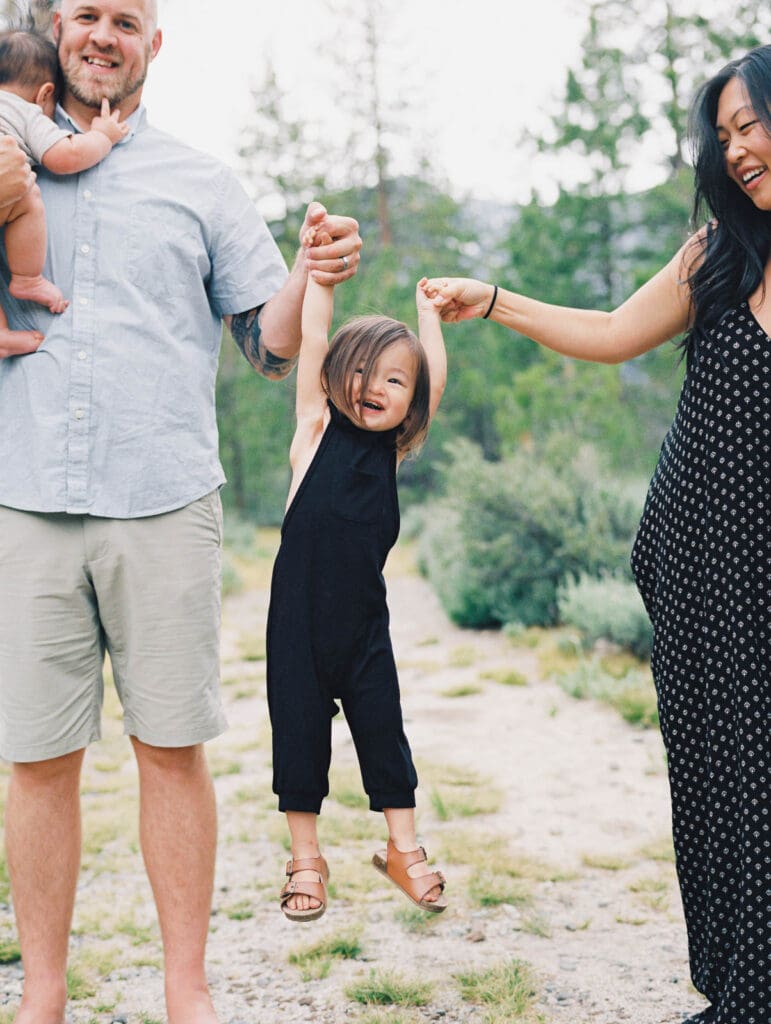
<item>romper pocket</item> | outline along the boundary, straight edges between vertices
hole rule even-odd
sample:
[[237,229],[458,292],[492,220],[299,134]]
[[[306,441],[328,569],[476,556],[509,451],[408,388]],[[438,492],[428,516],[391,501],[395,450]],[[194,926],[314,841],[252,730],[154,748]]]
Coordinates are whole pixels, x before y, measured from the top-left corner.
[[334,499],[335,512],[341,517],[349,521],[367,524],[377,521],[381,515],[384,503],[384,489],[380,475],[354,468],[339,481]]

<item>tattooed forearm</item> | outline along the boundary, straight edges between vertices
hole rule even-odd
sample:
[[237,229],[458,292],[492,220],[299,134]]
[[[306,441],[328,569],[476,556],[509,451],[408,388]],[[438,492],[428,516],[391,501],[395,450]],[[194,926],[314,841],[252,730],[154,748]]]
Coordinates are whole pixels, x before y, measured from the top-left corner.
[[277,356],[268,349],[263,342],[259,319],[260,312],[263,306],[231,316],[230,330],[234,340],[250,364],[263,376],[273,379],[281,379],[287,376],[295,366],[297,358],[286,358]]

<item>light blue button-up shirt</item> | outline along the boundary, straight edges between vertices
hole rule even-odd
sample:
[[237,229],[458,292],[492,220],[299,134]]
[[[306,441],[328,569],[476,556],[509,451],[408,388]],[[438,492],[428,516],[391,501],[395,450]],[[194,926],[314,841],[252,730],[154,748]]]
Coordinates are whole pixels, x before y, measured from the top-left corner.
[[[246,311],[267,301],[286,280],[287,268],[264,222],[228,167],[147,125],[142,106],[128,120],[131,131],[99,165],[78,175],[54,176],[39,168],[38,175],[48,217],[49,249],[45,272],[71,302],[65,314],[53,315],[37,304],[15,301],[7,292],[9,275],[3,250],[0,260],[0,301],[13,328],[41,330],[46,340],[34,354],[0,360],[0,505],[31,511],[81,513],[117,518],[146,516],[180,508],[225,482],[219,458],[214,399],[222,316]],[[61,126],[78,131],[60,108],[56,119]]]

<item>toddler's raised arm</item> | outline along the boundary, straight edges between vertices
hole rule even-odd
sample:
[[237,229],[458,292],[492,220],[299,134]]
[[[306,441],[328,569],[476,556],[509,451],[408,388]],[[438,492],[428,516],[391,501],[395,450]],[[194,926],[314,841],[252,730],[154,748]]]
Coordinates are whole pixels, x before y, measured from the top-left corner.
[[[310,423],[320,423],[326,407],[326,396],[321,384],[321,369],[328,350],[328,336],[332,320],[334,287],[320,284],[309,274],[306,286],[302,310],[301,327],[301,341],[297,373],[296,412],[299,430],[304,420]],[[329,244],[331,240],[328,234],[311,227],[302,240],[304,248]]]
[[432,419],[438,407],[446,385],[447,373],[447,361],[441,326],[440,312],[432,298],[426,293],[425,287],[429,281],[424,277],[419,282],[416,289],[416,302],[418,314],[419,339],[425,351],[429,366],[430,380],[430,395],[429,410]]
[[108,99],[103,99],[101,113],[92,120],[90,130],[81,134],[74,134],[54,144],[43,154],[42,163],[51,172],[57,174],[73,174],[87,169],[97,164],[109,154],[114,144],[126,136],[129,130],[128,125],[119,121],[120,110],[111,111]]

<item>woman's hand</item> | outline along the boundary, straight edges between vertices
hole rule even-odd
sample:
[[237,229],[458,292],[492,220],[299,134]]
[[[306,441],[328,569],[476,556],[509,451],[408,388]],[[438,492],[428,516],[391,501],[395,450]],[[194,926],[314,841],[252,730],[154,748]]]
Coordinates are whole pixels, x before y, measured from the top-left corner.
[[423,290],[433,301],[440,313],[442,320],[446,322],[454,322],[483,317],[488,311],[494,295],[494,286],[473,279],[461,278],[434,278],[426,281]]

